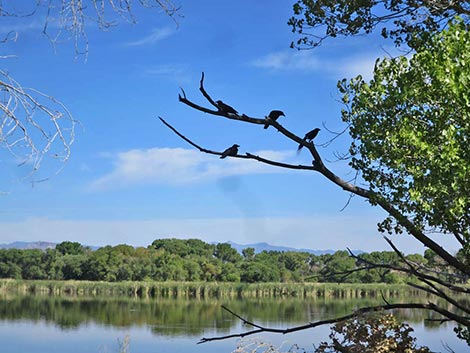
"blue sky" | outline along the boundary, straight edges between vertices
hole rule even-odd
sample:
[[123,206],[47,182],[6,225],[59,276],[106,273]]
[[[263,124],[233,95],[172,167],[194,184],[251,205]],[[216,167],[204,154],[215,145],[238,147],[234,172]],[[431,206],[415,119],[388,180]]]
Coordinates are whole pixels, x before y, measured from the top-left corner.
[[[243,244],[264,241],[277,245],[318,249],[390,250],[375,229],[384,214],[357,197],[342,211],[350,196],[317,173],[280,170],[252,161],[218,157],[199,153],[164,126],[156,117],[161,116],[195,142],[209,149],[221,151],[235,143],[240,145],[240,153],[248,152],[294,164],[310,164],[306,150],[297,156],[296,145],[273,130],[205,115],[178,102],[178,94],[183,86],[188,98],[206,105],[198,90],[201,71],[205,71],[205,88],[216,99],[221,99],[250,116],[263,117],[272,109],[281,109],[287,114],[279,122],[299,135],[324,124],[336,132],[344,128],[340,116],[341,105],[336,87],[338,79],[360,75],[370,77],[375,59],[394,49],[376,36],[329,40],[315,50],[298,51],[289,49],[290,42],[296,38],[286,23],[292,12],[291,1],[192,1],[180,0],[182,17],[176,24],[162,13],[136,8],[135,13],[139,23],[135,25],[124,23],[103,32],[92,25],[88,27],[89,50],[87,59],[75,56],[73,41],[63,40],[54,47],[41,33],[43,22],[40,12],[36,17],[10,19],[1,17],[0,30],[6,34],[11,27],[19,33],[17,42],[2,44],[2,55],[16,55],[1,62],[2,68],[24,86],[33,87],[60,100],[80,122],[71,158],[60,173],[53,175],[57,166],[44,162],[36,177],[54,176],[45,182],[32,185],[23,177],[29,172],[28,165],[19,167],[16,159],[2,151],[0,231],[0,242],[45,240],[57,242],[70,240],[92,245],[120,244],[147,245],[159,237],[195,237],[208,241],[234,241]],[[319,151],[332,170],[346,179],[354,177],[345,163],[335,161],[334,151],[347,152],[348,137],[344,136]],[[402,235],[395,240],[408,252],[423,252],[422,247]],[[323,129],[315,140],[320,145],[335,136]]]

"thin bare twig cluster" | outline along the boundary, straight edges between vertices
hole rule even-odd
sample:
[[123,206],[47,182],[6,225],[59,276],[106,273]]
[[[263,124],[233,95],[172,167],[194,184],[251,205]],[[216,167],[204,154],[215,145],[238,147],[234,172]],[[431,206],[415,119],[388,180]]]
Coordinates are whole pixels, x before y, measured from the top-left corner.
[[62,41],[73,40],[76,56],[82,56],[87,57],[89,44],[86,28],[95,23],[100,30],[107,30],[122,21],[134,24],[137,23],[136,8],[154,9],[164,13],[172,19],[178,26],[178,18],[182,17],[179,7],[171,0],[36,0],[29,4],[30,8],[21,12],[9,4],[0,1],[0,17],[29,17],[35,15],[43,20],[42,32],[49,40],[53,46]]
[[[47,15],[44,23],[43,32],[54,45],[65,36],[69,35],[74,41],[76,55],[87,55],[89,43],[85,28],[90,23],[96,23],[101,30],[106,30],[111,27],[116,25],[119,19],[131,23],[137,23],[137,19],[135,13],[135,5],[140,5],[145,8],[150,9],[157,9],[169,16],[177,23],[177,17],[180,16],[179,9],[171,0],[82,0],[75,1],[67,0],[61,0],[53,1],[49,0],[47,1],[38,1],[38,6],[45,6],[47,10]],[[117,15],[118,20],[114,19],[114,15]]]
[[[36,173],[47,155],[62,163],[56,171],[60,171],[70,156],[71,149],[75,136],[75,128],[78,123],[64,104],[51,96],[31,88],[26,88],[10,76],[6,69],[0,69],[0,146],[12,153],[19,165],[31,165],[31,176]],[[44,21],[42,31],[54,46],[60,41],[70,39],[74,42],[76,56],[81,55],[88,56],[88,42],[86,27],[93,23],[97,24],[100,30],[105,30],[121,21],[136,23],[135,7],[140,6],[147,9],[156,9],[163,12],[177,22],[179,8],[170,0],[36,0],[16,6],[10,2],[0,1],[0,17],[22,18],[35,16]],[[0,43],[15,42],[19,34],[13,30],[3,35]],[[0,59],[7,59],[15,55],[1,55]]]
[[66,107],[60,102],[52,97],[33,89],[24,88],[4,71],[0,70],[0,146],[11,152],[17,159],[18,165],[31,164],[32,173],[38,170],[45,156],[49,155],[61,162],[65,162],[70,158],[71,146],[74,142],[76,121]]

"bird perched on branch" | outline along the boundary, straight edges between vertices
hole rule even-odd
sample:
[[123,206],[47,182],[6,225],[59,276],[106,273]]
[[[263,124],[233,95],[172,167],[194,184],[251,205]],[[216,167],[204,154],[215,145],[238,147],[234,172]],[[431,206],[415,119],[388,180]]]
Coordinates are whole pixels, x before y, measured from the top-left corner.
[[[280,116],[285,116],[285,115],[282,111],[278,110],[272,110],[266,118],[272,121],[276,121]],[[264,129],[266,129],[270,126],[269,125],[267,122],[264,126]]]
[[217,101],[216,102],[217,106],[219,111],[226,113],[231,113],[237,115],[238,115],[238,112],[232,107],[224,103],[223,101],[219,100]]
[[235,144],[225,150],[220,157],[222,159],[223,159],[228,156],[236,156],[238,153],[238,147],[241,147],[237,144]]
[[[312,142],[312,141],[317,135],[321,129],[317,128],[316,128],[306,133],[303,139],[304,141],[308,142]],[[302,144],[301,144],[299,144],[299,146],[297,150],[299,153],[303,146]]]

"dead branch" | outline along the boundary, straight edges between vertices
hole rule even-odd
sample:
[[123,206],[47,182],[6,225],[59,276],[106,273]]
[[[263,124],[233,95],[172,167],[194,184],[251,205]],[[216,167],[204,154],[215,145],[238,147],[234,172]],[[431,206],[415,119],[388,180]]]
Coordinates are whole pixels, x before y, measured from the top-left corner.
[[[355,260],[359,262],[367,265],[353,270],[336,273],[334,275],[350,274],[361,271],[374,269],[379,268],[387,269],[408,274],[414,276],[418,279],[424,281],[430,281],[434,282],[455,292],[466,294],[470,294],[470,288],[456,285],[452,283],[445,281],[438,277],[430,274],[428,274],[434,272],[429,269],[422,267],[417,268],[410,261],[405,258],[405,260],[411,268],[410,267],[406,268],[399,266],[395,266],[390,264],[376,263],[371,262],[354,254],[348,247],[347,249],[350,254]],[[395,252],[399,251],[387,237],[383,237],[388,241],[390,241],[390,243]],[[455,274],[444,274],[447,275],[453,275]],[[461,276],[455,275],[455,277],[459,277]]]
[[[325,166],[314,144],[306,141],[282,126],[276,121],[265,118],[263,119],[250,117],[246,114],[235,114],[219,109],[218,110],[210,109],[195,103],[187,98],[183,90],[183,95],[179,94],[179,101],[199,111],[212,115],[253,124],[262,125],[268,124],[274,127],[283,135],[297,144],[300,144],[309,150],[313,158],[312,162],[313,170],[320,173],[328,179],[346,191],[367,199],[374,205],[378,205],[390,215],[414,237],[424,245],[433,251],[449,264],[465,274],[470,275],[470,269],[455,257],[426,235],[422,230],[417,228],[412,221],[402,214],[385,200],[378,195],[368,190],[353,184],[339,177]],[[204,73],[202,73],[199,90],[209,103],[214,107],[218,107],[216,101],[207,92],[204,87]]]
[[[299,145],[307,148],[312,156],[312,167],[291,165],[268,160],[258,156],[248,153],[243,156],[236,154],[235,158],[249,158],[279,167],[297,169],[305,169],[318,172],[337,185],[352,195],[357,195],[367,199],[374,205],[378,205],[392,217],[411,235],[442,258],[446,263],[462,273],[466,276],[470,275],[470,269],[462,262],[425,234],[423,230],[416,227],[412,219],[403,214],[385,199],[369,190],[357,186],[339,177],[326,167],[314,143],[308,142],[290,131],[274,119],[264,118],[254,118],[244,113],[239,115],[238,110],[222,102],[214,100],[204,87],[204,73],[202,73],[199,90],[211,107],[198,104],[187,98],[186,94],[183,89],[179,97],[179,101],[195,109],[210,115],[223,117],[229,119],[257,125],[270,125],[287,138]],[[443,317],[465,326],[470,322],[467,318],[431,303],[425,304],[408,303],[404,304],[392,304],[386,303],[386,305],[359,309],[355,313],[335,319],[312,323],[288,329],[279,329],[267,328],[248,321],[236,314],[232,313],[246,324],[255,328],[251,331],[213,338],[203,338],[200,343],[233,337],[242,337],[261,332],[274,332],[283,334],[314,327],[321,325],[334,323],[354,317],[361,313],[371,311],[408,308],[425,309],[440,313]],[[439,286],[458,292],[467,293],[467,289],[446,282],[409,262],[396,248],[391,241],[387,240],[406,266],[397,266],[370,263],[363,268],[352,270],[356,271],[380,267],[403,272],[415,276],[428,287],[418,286],[431,294],[444,299],[456,308],[468,313],[469,309],[460,304],[448,296]],[[202,152],[220,155],[220,152],[216,152],[200,147],[177,131],[162,119],[164,124],[177,134],[181,138]]]
[[321,320],[305,324],[284,329],[271,328],[262,326],[245,319],[224,306],[222,308],[241,320],[245,324],[254,327],[255,329],[239,333],[227,335],[201,338],[198,344],[214,341],[223,340],[231,338],[240,338],[264,332],[269,333],[275,333],[286,334],[321,326],[334,324],[345,321],[366,313],[399,309],[408,309],[431,310],[466,326],[470,325],[470,320],[452,313],[445,309],[440,307],[433,303],[430,302],[426,304],[420,303],[404,303],[388,304],[361,308],[350,314],[331,319]]
[[[179,101],[191,107],[192,108],[211,115],[224,117],[228,119],[235,120],[258,125],[264,125],[268,123],[275,128],[282,134],[297,144],[300,144],[309,150],[313,158],[313,166],[312,170],[319,172],[344,190],[349,191],[364,197],[370,198],[370,191],[359,187],[348,182],[340,178],[325,166],[314,144],[307,142],[302,138],[288,130],[276,121],[270,120],[266,118],[255,118],[245,114],[234,114],[219,110],[210,109],[193,102],[187,98],[185,93],[183,90],[179,97]],[[212,106],[217,107],[215,100],[209,95],[204,87],[204,73],[202,73],[199,90],[206,99]]]
[[[275,161],[271,160],[255,155],[248,153],[244,155],[229,156],[234,158],[251,159],[267,164],[284,168],[292,169],[311,170],[315,170],[314,166],[298,165],[293,165]],[[207,149],[200,146],[182,134],[176,129],[161,117],[159,117],[163,124],[164,124],[176,134],[181,138],[200,151],[204,153],[210,154],[217,155],[221,156],[223,152],[219,152]]]

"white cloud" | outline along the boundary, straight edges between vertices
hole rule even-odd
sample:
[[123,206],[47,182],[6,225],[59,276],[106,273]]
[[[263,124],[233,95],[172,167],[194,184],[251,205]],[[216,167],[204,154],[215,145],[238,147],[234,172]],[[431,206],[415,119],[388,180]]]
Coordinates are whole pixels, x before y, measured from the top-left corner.
[[[95,190],[112,188],[134,184],[185,184],[210,181],[222,177],[253,174],[280,173],[282,170],[252,160],[228,158],[221,162],[216,156],[209,156],[193,149],[173,148],[153,148],[151,149],[136,149],[119,153],[114,158],[114,169],[92,183],[91,188]],[[293,152],[265,151],[258,151],[254,153],[266,158],[282,162],[290,155],[294,155]]]
[[147,36],[137,40],[125,43],[127,44],[125,45],[132,46],[141,46],[146,45],[153,44],[166,38],[170,36],[175,33],[175,31],[168,27],[164,27],[166,28],[157,28],[153,29],[151,33]]
[[[261,242],[267,242],[273,245],[324,250],[344,250],[348,247],[354,250],[373,251],[392,250],[376,230],[375,222],[368,218],[368,222],[364,222],[364,213],[360,216],[337,214],[335,215],[313,215],[309,217],[249,218],[170,219],[109,221],[75,220],[55,220],[44,218],[38,218],[15,222],[0,222],[1,243],[9,243],[15,241],[42,241],[61,242],[67,240],[95,246],[115,245],[124,243],[135,246],[148,246],[154,239],[171,237],[180,238],[198,238],[207,242],[224,242],[229,240],[242,244]],[[406,253],[424,253],[424,247],[410,236],[401,235],[391,237],[396,246]],[[459,245],[452,236],[437,235],[435,239],[450,251],[458,249]]]
[[341,77],[351,78],[355,77],[360,74],[366,80],[370,80],[373,76],[373,72],[375,64],[377,57],[371,56],[358,56],[355,57],[344,59],[338,64],[330,68],[331,71],[338,74]]
[[312,72],[326,73],[339,78],[344,77],[354,77],[360,74],[366,79],[371,79],[376,58],[381,55],[378,53],[368,53],[364,55],[359,55],[337,58],[326,57],[322,58],[314,55],[313,51],[283,51],[268,54],[251,62],[251,66],[267,69],[274,71],[287,71]]
[[274,70],[301,71],[315,71],[320,69],[320,63],[316,57],[314,57],[310,51],[283,51],[269,54],[253,61],[251,64],[256,67],[264,68]]

